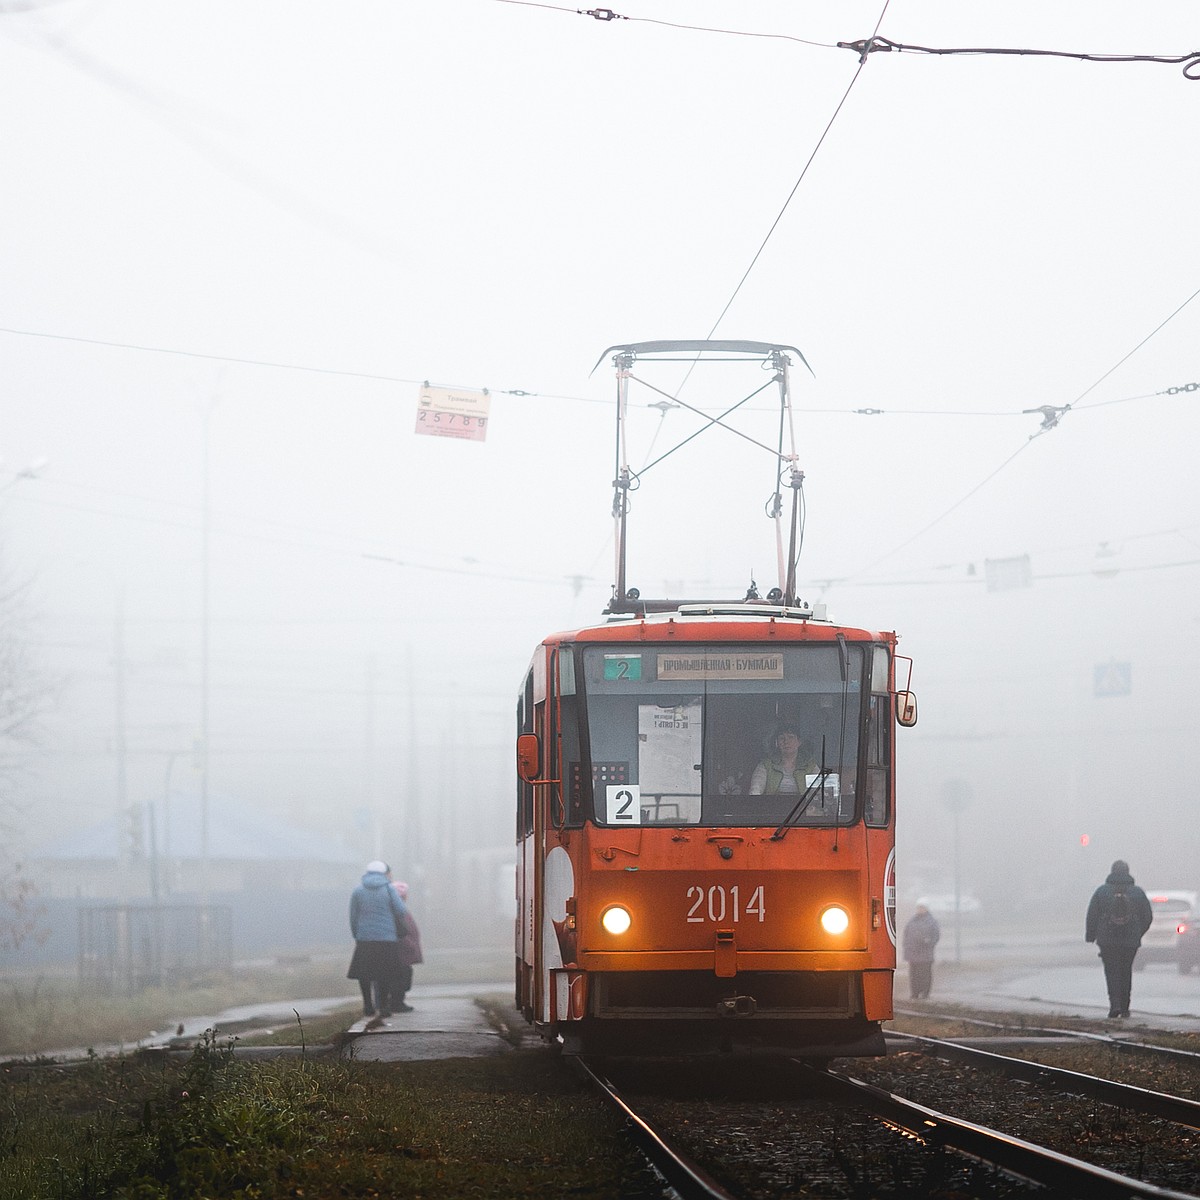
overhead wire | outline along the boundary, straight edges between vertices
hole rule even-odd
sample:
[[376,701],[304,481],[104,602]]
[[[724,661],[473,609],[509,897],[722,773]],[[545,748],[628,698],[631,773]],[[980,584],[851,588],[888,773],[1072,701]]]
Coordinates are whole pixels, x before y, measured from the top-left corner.
[[[241,529],[219,528],[222,539],[271,545],[338,556],[390,562],[413,570],[464,575],[481,579],[547,584],[570,584],[575,580],[591,581],[590,574],[564,576],[560,578],[527,576],[489,568],[489,564],[467,561],[467,565],[438,564],[415,557],[400,558],[357,548],[352,543],[356,541],[362,546],[372,545],[369,540],[265,518],[249,518],[260,524],[307,535],[337,539],[337,545],[323,545],[316,541],[293,538]],[[193,520],[118,511],[34,496],[21,496],[21,503],[155,525],[198,533],[202,528],[202,518],[197,512]],[[55,481],[57,485],[114,497],[182,509],[186,513],[196,512],[192,505],[92,486]],[[217,522],[230,517],[218,512],[212,515]]]
[[[838,577],[814,581],[820,585],[824,591],[838,584],[847,584],[856,588],[886,587],[893,589],[916,587],[958,587],[973,586],[986,582],[984,575],[976,574],[941,578],[899,578],[860,580],[849,577]],[[1121,566],[1116,573],[1121,575],[1179,568],[1200,566],[1200,558],[1164,562]],[[1095,577],[1097,573],[1093,567],[1080,570],[1035,572],[1030,575],[1031,581]]]
[[[837,48],[853,50],[859,54],[859,65],[779,212],[707,335],[710,339],[724,319],[766,248],[872,53],[891,51],[905,51],[936,55],[1021,55],[1058,57],[1097,62],[1148,62],[1184,65],[1183,74],[1190,79],[1200,78],[1200,51],[1174,56],[1148,55],[1116,55],[1020,48],[936,48],[896,42],[878,35],[891,0],[885,0],[871,36],[856,42],[837,42]],[[1047,406],[1022,412],[1040,411],[1043,415],[1043,426],[967,493],[926,526],[888,553],[895,553],[923,535],[973,496],[1022,453],[1034,438],[1054,427],[1065,413],[1080,404],[1081,400],[1116,370],[1198,294],[1194,294],[1068,406]],[[516,0],[499,1],[570,12],[608,22],[615,20],[650,20],[620,14],[609,8],[581,9]],[[772,36],[722,28],[681,25],[677,27],[738,36]],[[695,367],[693,361],[672,400],[676,399]],[[796,41],[808,41],[786,35],[773,35]],[[880,410],[868,410],[862,415],[880,415]],[[829,44],[814,41],[806,44],[825,47]],[[657,24],[676,25],[672,22],[651,21]]]
[[[978,483],[940,514],[911,536],[851,574],[847,579],[856,578],[909,545],[940,523],[970,499],[1006,468],[1039,437],[1058,425],[1062,416],[1077,406],[1085,408],[1080,402],[1130,358],[1141,349],[1200,294],[1199,287],[1133,347],[1069,404],[1062,406],[1044,406],[1045,412],[1043,424],[1019,447]],[[1184,391],[1191,390],[1185,385]]]
[[[430,380],[338,368],[323,367],[265,359],[243,357],[64,334],[0,326],[0,332],[16,336],[54,340],[155,354],[305,373],[388,383],[426,385]],[[495,394],[552,399],[562,399],[586,403],[608,404],[601,398],[533,391],[520,388],[504,388],[488,387],[489,391]],[[444,383],[436,386],[478,386]]]
[[896,42],[878,36],[878,30],[869,38],[848,42],[837,42],[838,47],[859,53],[861,61],[874,52],[907,52],[938,56],[975,55],[1037,57],[1053,57],[1100,63],[1129,63],[1140,62],[1183,66],[1183,77],[1193,81],[1200,80],[1200,50],[1173,56],[1141,54],[1108,54],[1011,47],[938,48]]
[[[966,560],[920,564],[912,567],[907,574],[892,575],[888,581],[870,580],[854,581],[854,586],[876,586],[881,582],[897,585],[919,582],[914,576],[927,575],[931,572],[944,573],[940,580],[923,582],[970,583],[976,576],[976,563],[979,557],[1004,557],[980,555],[974,560]],[[1200,531],[1200,525],[1193,524],[1146,530],[1124,534],[1110,540],[1122,548],[1133,543],[1170,538],[1178,539],[1191,548],[1200,550],[1200,536],[1192,536],[1194,531]],[[1097,551],[1094,539],[1033,547],[1029,552],[1030,558],[1041,559],[1086,551]],[[848,578],[830,577],[813,581],[827,587],[843,582],[849,582]],[[1106,551],[1110,546],[1110,541],[1100,542],[1101,549]],[[945,574],[952,571],[962,573],[951,577]]]
[[[724,319],[758,262],[779,225],[846,102],[865,65],[866,57],[864,56],[849,82],[839,101],[812,149],[789,193],[731,294],[706,335],[706,340],[711,338]],[[700,354],[692,361],[673,394],[661,393],[668,399],[680,403],[679,396],[686,385],[700,360]],[[884,0],[873,32],[877,33],[887,12],[891,0]],[[718,418],[694,433],[673,449],[677,449],[691,440],[713,424],[721,424],[721,418]],[[748,436],[728,426],[721,426],[743,437]],[[663,455],[647,466],[653,466],[667,455]],[[656,441],[658,434],[657,429],[654,436]],[[729,412],[721,414],[722,419]],[[692,406],[684,406],[696,411]],[[594,11],[587,15],[596,15]],[[741,401],[734,408],[740,407]],[[665,409],[662,414],[665,419]],[[606,19],[615,19],[611,16]]]
[[607,7],[584,9],[546,3],[541,0],[495,0],[495,2],[585,16],[604,23],[618,21],[663,26],[676,29],[730,36],[782,40],[820,48],[849,50],[859,55],[861,64],[872,53],[886,52],[909,53],[937,56],[973,55],[988,56],[1051,57],[1098,63],[1146,63],[1182,66],[1185,78],[1193,81],[1200,80],[1200,49],[1178,55],[1120,54],[1067,51],[1025,47],[932,47],[895,41],[878,35],[878,23],[871,37],[851,41],[825,42],[777,32],[732,29],[727,27],[707,26],[624,14]]
[[[725,317],[770,241],[846,102],[867,63],[864,55],[812,150],[783,204],[742,276],[706,336],[711,338]],[[891,0],[884,0],[873,34],[877,34],[887,12]]]
[[[427,379],[250,357],[241,357],[184,349],[0,326],[0,333],[21,337],[62,341],[130,351],[337,377],[362,379],[371,382],[420,385],[429,383]],[[891,408],[807,407],[805,413],[817,415],[912,416],[990,418],[1019,416],[1032,410],[984,410]],[[581,403],[610,405],[609,399],[556,392],[548,392],[518,388],[501,388],[488,385],[487,390],[494,395],[507,395],[519,398],[555,399]],[[1200,382],[1193,382],[1112,400],[1074,406],[1077,411],[1200,390]],[[482,385],[439,383],[444,387],[462,386],[480,390]],[[639,407],[662,409],[663,401],[656,401]],[[750,406],[745,411],[775,411],[774,406],[766,409]],[[704,409],[697,407],[694,411],[706,413]],[[663,391],[673,402],[676,398]]]
[[[858,42],[826,43],[785,34],[689,24],[620,14],[610,9],[584,10],[520,0],[499,0],[503,2],[584,15],[603,21],[623,20],[707,33],[792,41],[816,47],[852,49],[860,53],[859,64],[776,217],[708,333],[710,338],[724,319],[763,254],[847,100],[870,54],[882,51],[907,51],[928,54],[984,54],[1037,55],[1083,59],[1089,61],[1189,63],[1184,72],[1188,77],[1200,54],[1178,56],[1077,54],[1073,52],[1007,48],[934,48],[895,42],[878,35],[891,0],[885,0],[871,36]],[[1045,415],[1043,427],[946,511],[888,554],[892,554],[910,544],[972,497],[1006,467],[1040,434],[1055,426],[1067,411],[1144,399],[1146,395],[1084,405],[1079,402],[1108,377],[1200,293],[1199,289],[1076,399],[1066,406],[1043,406],[1041,410]],[[415,384],[425,381],[374,373],[305,366],[268,360],[236,357],[5,328],[0,331],[25,336],[51,338],[201,359],[386,382]],[[932,410],[892,410],[895,415],[1018,415],[1014,413],[954,413]],[[115,82],[88,59],[85,63],[76,56],[77,64],[95,73],[112,86]],[[144,103],[147,99],[125,80],[116,79],[115,84]],[[522,389],[490,389],[515,396],[554,396]],[[48,35],[46,41],[60,52],[75,54],[73,48]],[[861,415],[883,415],[884,409],[850,410]],[[562,396],[558,398],[600,403],[604,401],[586,397]],[[662,409],[659,425],[660,431],[667,411]]]
[[230,179],[280,209],[359,249],[393,262],[402,258],[398,247],[386,245],[377,234],[361,227],[332,210],[311,201],[302,193],[293,191],[202,135],[191,123],[179,118],[161,95],[100,59],[82,50],[66,37],[44,28],[36,28],[35,32],[47,48],[75,69],[119,95]]
[[820,48],[833,49],[839,48],[835,43],[823,42],[776,32],[752,31],[699,25],[656,18],[634,16],[618,13],[610,8],[582,9],[546,3],[535,0],[495,0],[495,2],[517,6],[544,9],[575,15],[586,16],[605,23],[619,20],[634,23],[661,26],[686,31],[710,33],[731,36],[787,41]]

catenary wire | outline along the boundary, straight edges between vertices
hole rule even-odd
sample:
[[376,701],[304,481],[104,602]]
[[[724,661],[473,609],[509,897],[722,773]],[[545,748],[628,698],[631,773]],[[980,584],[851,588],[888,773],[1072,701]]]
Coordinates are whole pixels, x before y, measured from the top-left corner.
[[839,48],[836,44],[816,41],[778,32],[764,32],[705,26],[654,18],[625,15],[608,8],[582,9],[539,2],[539,0],[493,0],[495,2],[585,16],[607,23],[618,20],[660,26],[687,31],[701,32],[732,36],[788,41],[820,48],[831,49]]
[[[286,362],[259,358],[239,357],[199,351],[0,326],[0,332],[12,336],[61,341],[107,348],[296,372],[387,383],[422,385],[430,382],[426,379]],[[913,416],[989,418],[1007,418],[1020,416],[1028,410],[1014,409],[1004,411],[988,410],[934,409],[862,407],[858,408],[837,407],[833,408],[805,408],[806,413],[814,415]],[[523,389],[488,387],[491,394],[524,398],[553,399],[609,406],[611,399]],[[1077,406],[1079,410],[1200,390],[1200,383],[1190,383],[1112,400]],[[442,383],[437,386],[479,389],[479,385]],[[745,411],[775,411],[774,407],[763,409],[750,406]],[[658,408],[660,401],[633,407]]]
[[[706,336],[712,338],[749,277],[786,212],[861,74],[867,60],[864,55],[811,152],[791,190],[742,276]],[[890,0],[884,0],[874,31],[876,35],[886,15]]]
[[878,36],[878,27],[871,37],[854,41],[837,43],[839,48],[852,50],[860,55],[860,62],[874,52],[909,52],[936,56],[971,55],[1053,57],[1100,63],[1129,63],[1140,62],[1182,66],[1185,78],[1193,81],[1200,80],[1200,50],[1173,56],[1138,54],[1108,54],[1010,47],[939,48],[895,42]]
[[1019,447],[969,491],[925,526],[890,550],[879,556],[846,578],[855,578],[909,545],[937,525],[977,493],[1031,445],[1035,439],[1058,425],[1062,415],[1069,411],[1139,350],[1143,347],[1200,294],[1200,289],[1197,289],[1133,347],[1076,398],[1072,403],[1062,407],[1048,406],[1043,424]]
[[548,10],[589,17],[605,23],[620,21],[657,25],[676,29],[729,36],[784,40],[820,48],[851,50],[859,55],[861,62],[874,52],[904,52],[936,56],[970,55],[995,56],[1051,57],[1098,63],[1146,63],[1182,66],[1185,78],[1193,81],[1200,80],[1200,50],[1177,55],[1118,54],[1012,47],[934,47],[898,42],[878,35],[878,26],[869,38],[831,43],[775,32],[753,31],[701,25],[628,15],[606,7],[584,9],[544,3],[539,0],[494,0],[500,3]]
[[228,178],[284,211],[363,251],[377,255],[386,261],[397,262],[402,257],[397,247],[387,245],[380,236],[280,183],[202,135],[188,122],[175,115],[166,101],[148,87],[129,77],[102,60],[85,52],[62,35],[39,28],[35,33],[49,49],[74,68],[138,107],[147,118],[154,121]]
[[[54,340],[155,354],[305,373],[366,380],[376,382],[423,385],[428,384],[429,380],[337,368],[322,367],[263,359],[240,357],[182,349],[141,344],[0,326],[0,332],[16,336]],[[512,389],[490,388],[491,393],[527,397],[569,400],[588,403],[606,404],[610,402],[599,398],[539,392],[516,388]],[[475,385],[440,384],[447,387]]]
[[[817,140],[789,193],[734,289],[707,333],[706,338],[711,339],[730,309],[765,250],[839,115],[864,68],[866,59],[864,55],[827,123]],[[676,399],[686,385],[699,361],[698,356],[689,366],[675,392]],[[886,13],[890,0],[885,0],[873,32],[877,34]]]

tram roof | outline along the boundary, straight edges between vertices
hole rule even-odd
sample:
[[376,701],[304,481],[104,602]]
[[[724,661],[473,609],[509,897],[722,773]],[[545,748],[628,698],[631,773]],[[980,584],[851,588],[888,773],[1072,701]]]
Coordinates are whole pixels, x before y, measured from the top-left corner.
[[609,613],[597,624],[555,634],[545,640],[582,640],[615,641],[630,637],[640,639],[649,633],[653,639],[669,626],[692,633],[686,640],[737,640],[739,634],[755,639],[769,627],[806,629],[812,640],[834,639],[840,634],[866,640],[886,639],[891,635],[836,623],[830,619],[824,602],[786,606],[767,603],[707,602],[677,603],[668,608],[667,602],[644,601],[638,611]]

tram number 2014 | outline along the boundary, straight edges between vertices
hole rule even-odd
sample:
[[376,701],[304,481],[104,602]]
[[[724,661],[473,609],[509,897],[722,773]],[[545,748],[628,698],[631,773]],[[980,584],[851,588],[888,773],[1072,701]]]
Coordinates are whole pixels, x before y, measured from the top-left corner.
[[688,923],[721,922],[728,921],[736,923],[741,920],[756,918],[760,923],[765,920],[764,889],[762,885],[757,886],[743,902],[743,891],[737,884],[727,888],[722,885],[713,885],[707,888],[694,885],[687,889],[686,896],[689,906],[686,919]]

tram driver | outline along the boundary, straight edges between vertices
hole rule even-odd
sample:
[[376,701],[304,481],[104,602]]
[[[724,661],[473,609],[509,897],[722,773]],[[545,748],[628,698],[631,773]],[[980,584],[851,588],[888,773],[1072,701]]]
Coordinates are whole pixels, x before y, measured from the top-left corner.
[[802,794],[807,787],[808,777],[818,771],[811,746],[804,742],[798,729],[793,725],[785,724],[780,727],[772,740],[772,753],[755,767],[750,782],[749,795]]

